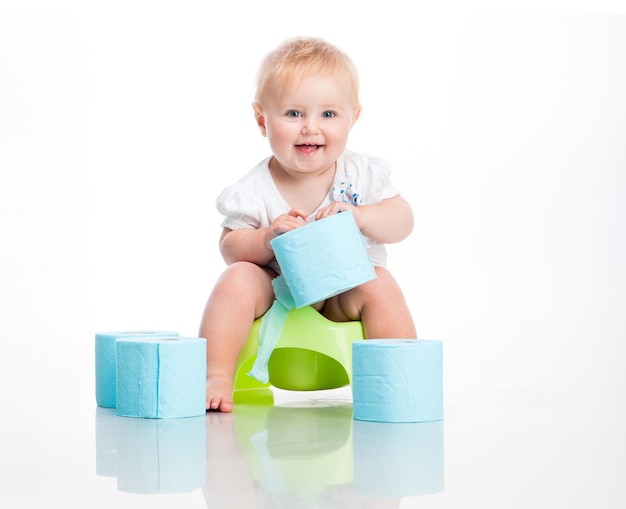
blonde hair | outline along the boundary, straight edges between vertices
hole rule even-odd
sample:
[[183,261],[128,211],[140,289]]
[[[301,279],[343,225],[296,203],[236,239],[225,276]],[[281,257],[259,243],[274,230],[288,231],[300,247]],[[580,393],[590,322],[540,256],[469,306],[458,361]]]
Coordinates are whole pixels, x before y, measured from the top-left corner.
[[355,66],[348,56],[336,47],[322,39],[313,37],[297,37],[286,41],[265,57],[258,71],[255,102],[260,103],[269,88],[276,87],[280,90],[298,83],[305,78],[333,74],[337,74],[346,80],[351,87],[356,107],[360,107],[358,74]]

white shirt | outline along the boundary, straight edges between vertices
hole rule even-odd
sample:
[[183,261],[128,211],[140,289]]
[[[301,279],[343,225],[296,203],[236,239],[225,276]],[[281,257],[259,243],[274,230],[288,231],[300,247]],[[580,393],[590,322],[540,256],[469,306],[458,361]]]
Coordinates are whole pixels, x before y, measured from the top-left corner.
[[[271,176],[269,169],[270,156],[262,161],[235,183],[223,190],[216,200],[217,209],[225,217],[220,226],[233,230],[244,228],[258,228],[270,226],[277,217],[292,210],[280,194]],[[309,216],[313,219],[317,211],[335,201],[348,202],[355,206],[376,204],[383,200],[399,195],[399,191],[390,181],[391,167],[386,160],[373,156],[347,151],[338,159],[334,180],[327,196],[317,209]],[[364,236],[372,264],[385,267],[387,257],[385,245]],[[279,273],[278,264],[274,261],[268,265]]]

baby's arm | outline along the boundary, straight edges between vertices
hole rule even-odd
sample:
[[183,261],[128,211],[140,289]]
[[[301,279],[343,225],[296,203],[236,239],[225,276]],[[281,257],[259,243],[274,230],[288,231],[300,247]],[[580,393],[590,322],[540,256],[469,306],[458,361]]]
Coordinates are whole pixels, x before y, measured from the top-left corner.
[[280,215],[269,227],[257,228],[244,228],[236,230],[224,228],[220,239],[220,252],[228,265],[238,261],[246,261],[254,263],[260,266],[265,266],[273,259],[274,254],[269,241],[281,234],[292,230],[305,224],[307,217],[305,213],[298,209],[293,209],[287,214]]
[[335,202],[317,212],[316,220],[335,213],[348,210],[352,212],[356,223],[364,235],[380,243],[388,244],[404,240],[412,231],[414,222],[412,209],[406,200],[399,195],[372,205],[363,205],[355,206],[342,202]]
[[245,228],[233,230],[224,227],[220,239],[220,251],[225,262],[229,265],[238,261],[246,261],[254,263],[260,266],[265,266],[273,257],[273,250],[266,248],[265,237],[265,232],[266,228],[255,229],[251,228]]

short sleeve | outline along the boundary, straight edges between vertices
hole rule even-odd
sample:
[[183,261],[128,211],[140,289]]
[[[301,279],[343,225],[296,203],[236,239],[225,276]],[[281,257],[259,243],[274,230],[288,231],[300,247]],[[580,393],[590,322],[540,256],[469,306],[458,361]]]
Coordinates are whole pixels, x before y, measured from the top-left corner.
[[217,210],[224,216],[221,226],[232,230],[247,228],[258,228],[262,226],[262,220],[260,216],[260,212],[263,208],[262,204],[257,203],[258,197],[253,194],[250,189],[235,184],[226,188],[221,192],[216,201]]
[[377,196],[379,201],[395,197],[400,194],[400,190],[392,184],[391,177],[392,168],[389,161],[383,158],[373,156],[369,156],[369,160],[371,180],[371,190],[372,196]]

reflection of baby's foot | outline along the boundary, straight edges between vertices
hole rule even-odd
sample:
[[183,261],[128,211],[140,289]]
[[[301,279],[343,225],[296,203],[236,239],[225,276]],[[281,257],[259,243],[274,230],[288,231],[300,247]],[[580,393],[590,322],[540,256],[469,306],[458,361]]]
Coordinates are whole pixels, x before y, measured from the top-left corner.
[[212,411],[231,412],[233,408],[233,397],[232,399],[233,385],[232,380],[228,377],[216,376],[207,377],[206,394],[206,411]]
[[219,434],[227,434],[233,432],[233,419],[234,417],[233,412],[226,413],[210,411],[206,415],[207,431],[214,435]]

